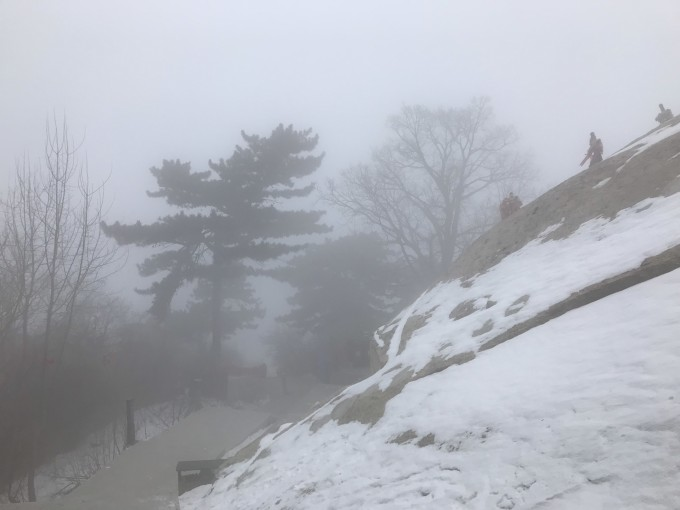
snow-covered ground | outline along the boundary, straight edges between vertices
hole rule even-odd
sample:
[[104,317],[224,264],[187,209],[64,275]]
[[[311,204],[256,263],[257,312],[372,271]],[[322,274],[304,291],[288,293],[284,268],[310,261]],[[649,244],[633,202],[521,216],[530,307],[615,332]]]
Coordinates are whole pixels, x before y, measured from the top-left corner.
[[[612,220],[597,218],[585,223],[568,238],[553,240],[545,239],[558,225],[549,228],[519,251],[511,254],[485,273],[479,275],[471,282],[456,280],[441,283],[423,295],[401,315],[393,337],[399,339],[407,318],[416,315],[428,316],[427,323],[415,332],[400,354],[399,349],[400,342],[393,340],[389,346],[387,363],[377,374],[346,390],[346,396],[360,393],[377,382],[384,390],[398,372],[395,367],[412,368],[416,373],[435,356],[450,357],[463,352],[475,351],[487,341],[516,325],[532,318],[587,286],[636,268],[647,258],[659,254],[680,243],[680,193],[669,196],[649,199],[622,211]],[[449,316],[457,304],[471,302],[473,313],[453,321]]]
[[[182,509],[397,509],[401,508],[466,509],[680,509],[680,270],[676,270],[567,313],[487,351],[478,348],[514,326],[526,322],[587,287],[639,267],[643,261],[680,244],[680,192],[666,197],[648,198],[610,218],[593,218],[564,239],[550,237],[560,225],[554,225],[494,266],[469,280],[443,282],[421,296],[393,322],[394,335],[387,348],[387,363],[378,373],[351,387],[311,417],[261,441],[260,452],[248,461],[230,467],[215,485],[198,488],[181,498]],[[446,359],[467,351],[477,355],[470,361],[410,382],[386,404],[384,415],[372,423],[344,422],[329,419],[340,405],[387,387],[408,368],[415,374],[435,358]],[[680,131],[680,125],[662,127],[638,142],[626,164],[633,164],[634,156]],[[400,342],[407,329],[410,340]]]
[[[182,498],[182,509],[271,509],[427,508],[668,509],[680,506],[680,269],[567,314],[484,353],[471,362],[413,382],[387,404],[385,416],[371,429],[357,423],[339,426],[332,421],[313,434],[305,424],[294,425],[287,433],[264,443],[270,454],[252,465],[243,464],[217,483],[207,499],[200,498],[209,488],[200,488]],[[407,445],[391,442],[406,431],[414,432]]]

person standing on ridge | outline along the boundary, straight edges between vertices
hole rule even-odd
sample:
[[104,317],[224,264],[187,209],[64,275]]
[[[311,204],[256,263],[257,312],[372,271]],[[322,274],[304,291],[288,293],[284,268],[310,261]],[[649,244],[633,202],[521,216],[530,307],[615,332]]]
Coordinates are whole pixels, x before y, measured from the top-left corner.
[[656,116],[655,120],[661,124],[662,124],[672,119],[673,117],[672,111],[669,109],[665,108],[663,104],[659,104],[660,113]]
[[589,158],[590,160],[589,168],[603,160],[603,145],[601,140],[596,136],[594,132],[590,132],[589,148],[584,158],[580,164],[581,167]]

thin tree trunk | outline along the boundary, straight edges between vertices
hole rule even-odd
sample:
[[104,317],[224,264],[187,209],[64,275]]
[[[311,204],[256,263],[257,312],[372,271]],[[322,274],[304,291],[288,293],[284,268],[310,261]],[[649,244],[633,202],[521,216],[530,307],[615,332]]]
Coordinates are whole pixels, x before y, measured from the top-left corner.
[[221,319],[221,313],[223,289],[223,282],[221,277],[217,276],[213,282],[212,286],[211,307],[211,331],[212,335],[211,354],[213,361],[218,361],[221,355],[222,334]]
[[211,307],[211,318],[212,340],[210,352],[209,368],[211,383],[213,390],[217,396],[226,400],[227,396],[228,382],[228,369],[227,364],[222,362],[222,339],[223,335],[222,326],[222,311],[223,291],[224,281],[217,267],[215,267],[215,275],[212,286]]
[[29,502],[36,502],[35,477],[35,467],[37,462],[36,455],[36,444],[35,444],[38,435],[36,430],[37,428],[37,424],[33,424],[33,433],[31,434],[30,443],[29,468],[27,477],[28,489],[28,498]]

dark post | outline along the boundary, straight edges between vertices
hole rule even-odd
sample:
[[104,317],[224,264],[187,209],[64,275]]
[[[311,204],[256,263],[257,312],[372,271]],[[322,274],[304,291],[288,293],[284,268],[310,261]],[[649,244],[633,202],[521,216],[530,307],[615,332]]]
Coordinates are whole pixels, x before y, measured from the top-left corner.
[[286,382],[286,377],[282,372],[280,376],[280,377],[282,389],[284,395],[289,395],[288,390]]
[[135,432],[134,414],[133,403],[133,399],[127,399],[126,402],[126,421],[127,425],[126,430],[126,447],[132,446],[136,443]]
[[197,411],[201,408],[201,393],[200,389],[202,380],[197,378],[191,381],[189,386],[188,401],[189,399],[188,406],[189,406],[188,410],[187,415]]

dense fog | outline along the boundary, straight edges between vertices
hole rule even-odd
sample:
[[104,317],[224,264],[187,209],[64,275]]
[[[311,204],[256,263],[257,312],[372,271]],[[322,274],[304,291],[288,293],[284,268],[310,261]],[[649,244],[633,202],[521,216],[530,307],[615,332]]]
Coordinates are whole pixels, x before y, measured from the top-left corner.
[[4,0],[0,5],[0,460],[0,502],[36,499],[35,470],[119,417],[118,404],[133,396],[142,407],[177,401],[168,424],[192,407],[187,395],[226,400],[250,397],[238,377],[265,377],[281,383],[304,376],[329,384],[348,384],[370,372],[372,333],[428,287],[447,277],[463,249],[513,211],[509,197],[524,205],[557,183],[581,171],[591,131],[602,141],[605,157],[655,126],[660,102],[679,112],[680,48],[678,1],[633,2],[457,1],[288,2],[38,1]]

